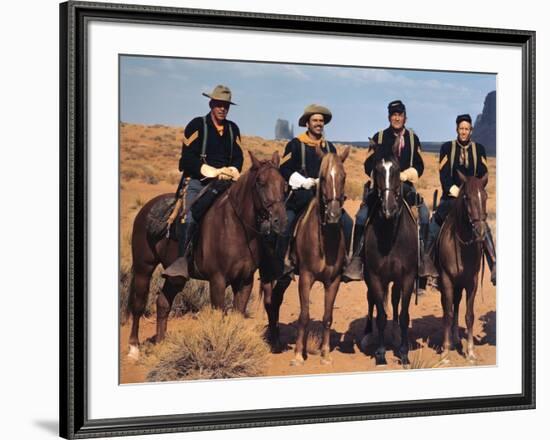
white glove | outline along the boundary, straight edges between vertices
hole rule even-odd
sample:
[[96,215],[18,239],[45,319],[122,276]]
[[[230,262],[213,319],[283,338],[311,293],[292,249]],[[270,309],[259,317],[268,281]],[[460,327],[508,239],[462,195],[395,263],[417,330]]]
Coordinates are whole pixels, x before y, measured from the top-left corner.
[[232,167],[228,167],[227,170],[231,176],[232,180],[236,181],[237,180],[239,179],[240,175],[240,174],[236,167],[230,166]]
[[412,167],[410,167],[400,173],[400,180],[403,182],[408,181],[414,184],[418,181],[418,173],[416,169]]
[[299,173],[295,172],[290,176],[289,181],[289,185],[290,185],[292,189],[296,189],[301,188],[306,181],[307,179]]
[[450,196],[455,198],[458,197],[459,191],[459,187],[455,186],[457,185],[452,185],[449,191],[449,194]]
[[206,177],[211,178],[219,177],[218,176],[221,172],[221,170],[213,167],[206,164],[203,164],[200,169],[201,174]]
[[312,188],[317,184],[317,180],[313,178],[307,178],[303,184],[302,185],[303,188],[308,190]]

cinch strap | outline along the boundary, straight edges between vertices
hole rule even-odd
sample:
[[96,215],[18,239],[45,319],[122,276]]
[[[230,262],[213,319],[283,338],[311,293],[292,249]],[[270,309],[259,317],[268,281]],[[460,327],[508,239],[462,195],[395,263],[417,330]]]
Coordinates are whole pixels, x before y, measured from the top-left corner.
[[454,169],[453,167],[455,158],[456,150],[456,142],[454,139],[451,144],[451,152],[450,169],[452,174]]
[[305,154],[306,154],[305,144],[302,141],[301,144],[301,170],[304,176],[307,177],[306,164]]
[[203,116],[203,135],[201,153],[200,157],[203,162],[206,163],[206,155],[207,135],[207,127],[206,118],[207,117]]
[[414,133],[412,129],[409,129],[410,139],[410,145],[411,149],[410,156],[410,167],[413,167],[413,163],[414,153],[415,149],[413,148],[415,147],[414,142]]
[[472,151],[474,166],[474,176],[477,176],[477,150],[476,143],[474,142],[472,142]]

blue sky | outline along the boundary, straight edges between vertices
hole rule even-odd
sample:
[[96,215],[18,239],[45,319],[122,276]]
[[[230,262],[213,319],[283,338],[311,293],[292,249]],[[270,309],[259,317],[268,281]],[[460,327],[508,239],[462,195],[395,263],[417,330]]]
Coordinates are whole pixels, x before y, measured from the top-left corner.
[[228,117],[239,125],[243,134],[261,136],[267,139],[273,139],[276,119],[287,119],[295,128],[295,134],[300,132],[297,122],[307,104],[316,103],[330,107],[334,118],[326,128],[327,138],[342,141],[363,141],[388,125],[386,105],[394,99],[401,99],[407,107],[407,126],[414,129],[423,141],[443,141],[455,136],[455,118],[457,114],[470,113],[473,119],[482,111],[485,95],[496,88],[496,74],[486,74],[384,69],[358,67],[320,66],[150,57],[132,56],[120,56],[121,120],[130,123],[176,125],[183,126],[193,118],[208,113],[208,99],[202,96],[201,92],[209,92],[218,84],[225,84],[231,88],[236,106],[231,106]]

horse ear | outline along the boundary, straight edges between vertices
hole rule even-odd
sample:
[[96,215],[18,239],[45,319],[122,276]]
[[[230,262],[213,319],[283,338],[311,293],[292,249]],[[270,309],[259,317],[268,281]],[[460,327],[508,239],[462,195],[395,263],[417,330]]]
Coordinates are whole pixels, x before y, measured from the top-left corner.
[[484,173],[486,174],[481,178],[481,182],[484,188],[487,186],[488,182],[488,173]]
[[256,157],[254,155],[251,150],[248,150],[249,155],[251,159],[252,165],[252,167],[250,168],[256,169],[260,167],[260,163]]
[[272,156],[271,161],[275,167],[279,168],[280,161],[280,157],[278,151],[275,151]]
[[464,183],[466,182],[466,177],[461,171],[457,169],[457,174],[461,182]]
[[315,148],[315,151],[318,157],[321,159],[324,157],[325,153],[324,153],[319,145],[318,144]]
[[347,159],[350,153],[351,147],[349,146],[344,149],[344,150],[339,156],[340,159],[342,163]]

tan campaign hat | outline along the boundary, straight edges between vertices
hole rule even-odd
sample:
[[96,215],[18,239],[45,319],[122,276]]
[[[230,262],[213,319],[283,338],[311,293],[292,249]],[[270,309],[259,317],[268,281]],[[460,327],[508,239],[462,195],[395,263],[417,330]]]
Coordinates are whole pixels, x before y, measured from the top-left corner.
[[221,85],[217,85],[214,89],[210,94],[206,93],[203,92],[202,95],[211,99],[215,100],[228,102],[233,105],[237,105],[235,103],[231,101],[231,91],[227,86]]
[[309,119],[311,115],[316,114],[322,114],[324,117],[324,121],[325,125],[331,121],[332,117],[331,111],[326,107],[316,104],[311,104],[306,107],[303,114],[299,120],[299,126],[304,127],[306,126],[306,123]]

